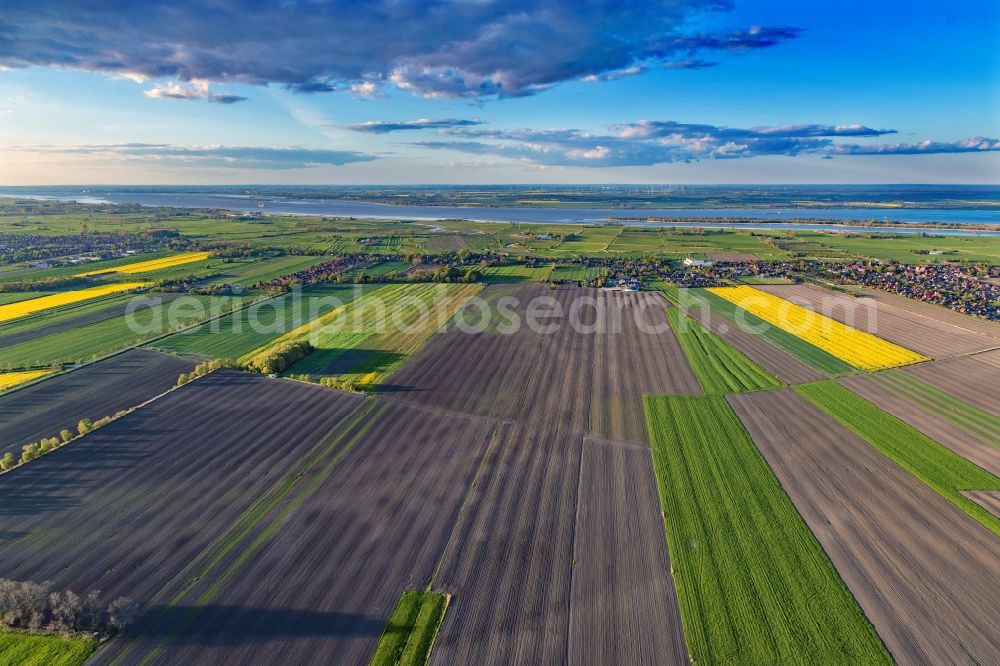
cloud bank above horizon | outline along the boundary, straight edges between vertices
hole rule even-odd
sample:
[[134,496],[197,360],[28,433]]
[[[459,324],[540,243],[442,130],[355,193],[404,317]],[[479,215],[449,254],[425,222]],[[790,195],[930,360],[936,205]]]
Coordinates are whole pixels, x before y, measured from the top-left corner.
[[896,0],[883,4],[843,0],[836,12],[817,6],[758,0],[372,0],[361,3],[342,0],[152,0],[140,4],[118,0],[6,0],[0,20],[0,183],[119,181],[236,180],[358,182],[546,182],[550,179],[716,182],[884,182],[1000,182],[1000,54],[988,36],[990,24],[1000,29],[1000,6],[985,0],[952,0],[946,7],[931,0]]
[[276,84],[304,93],[347,90],[369,97],[388,84],[424,97],[479,98],[528,96],[569,80],[605,80],[654,67],[704,67],[713,63],[700,55],[745,52],[774,46],[798,37],[801,29],[788,26],[758,26],[710,31],[698,30],[691,25],[704,14],[731,10],[731,0],[667,0],[640,2],[557,0],[542,1],[466,2],[455,0],[374,0],[364,3],[299,0],[268,4],[244,0],[154,0],[140,3],[117,0],[95,0],[85,3],[60,0],[8,0],[0,17],[0,65],[10,68],[55,67],[118,75],[138,81],[161,80],[150,91],[153,96],[233,102],[239,99],[213,99],[207,91],[207,83]]

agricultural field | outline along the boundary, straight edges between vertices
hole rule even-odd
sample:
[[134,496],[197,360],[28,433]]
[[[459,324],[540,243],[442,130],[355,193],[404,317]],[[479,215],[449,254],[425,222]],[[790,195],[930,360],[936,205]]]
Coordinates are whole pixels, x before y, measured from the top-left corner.
[[981,610],[1000,605],[1000,588],[993,584],[1000,562],[1000,539],[963,511],[838,421],[790,389],[734,395],[727,398],[771,469],[897,663],[993,663],[1000,657],[1000,648],[992,638],[1000,632],[1000,619]]
[[[439,328],[447,323],[461,306],[481,289],[479,285],[431,284],[394,284],[380,286],[336,309],[276,339],[272,346],[308,339],[314,350],[287,370],[290,375],[347,379],[366,389],[377,387]],[[244,358],[266,353],[266,348],[246,354]]]
[[320,284],[305,287],[259,303],[199,326],[156,341],[149,347],[168,352],[204,358],[235,359],[267,346],[277,338],[301,327],[316,318],[320,318],[360,297],[377,289],[375,285],[342,285]]
[[39,378],[51,373],[51,370],[35,370],[31,371],[11,372],[0,372],[0,392],[4,391]]
[[[371,659],[403,591],[421,589],[430,583],[476,469],[492,436],[493,422],[412,406],[378,404],[336,434],[330,446],[337,453],[317,460],[320,467],[299,484],[288,501],[261,516],[258,529],[236,539],[229,558],[209,559],[200,576],[136,628],[128,639],[109,646],[98,655],[97,664],[111,663],[126,657],[130,664],[157,655],[172,663],[235,663],[264,662],[362,664]],[[301,390],[317,391],[339,401],[334,392],[300,383]],[[285,418],[268,422],[267,430],[285,429]],[[272,447],[276,456],[287,457],[284,447]],[[279,386],[286,380],[256,379]]]
[[[797,378],[806,377],[816,373],[824,375],[836,375],[854,371],[851,365],[801,338],[773,325],[738,307],[733,303],[712,293],[706,289],[679,289],[662,281],[653,285],[678,307],[689,312],[696,309],[702,312],[710,312],[708,321],[700,320],[719,336],[730,335],[729,341],[735,346],[734,339],[740,337],[745,344],[739,349],[749,356],[747,336],[758,340],[753,346],[758,350],[754,360],[763,367],[770,367],[764,359],[771,357],[783,366]],[[779,356],[780,351],[800,363],[790,364]],[[803,364],[813,371],[803,370]],[[789,383],[798,383],[793,378]],[[714,319],[716,324],[709,324]],[[768,349],[768,345],[776,349]]]
[[225,313],[243,304],[243,297],[218,296],[188,296],[182,299],[165,299],[156,294],[146,297],[132,315],[114,316],[66,330],[61,325],[56,331],[41,337],[36,336],[8,347],[0,348],[0,368],[17,369],[31,369],[48,367],[54,364],[65,364],[86,362],[143,343],[151,339]]
[[57,635],[31,635],[19,633],[0,633],[0,664],[24,666],[81,666],[96,649],[96,642],[90,638],[69,638]]
[[370,266],[362,269],[358,269],[354,274],[358,276],[362,275],[366,275],[370,277],[378,277],[394,273],[402,273],[412,266],[410,263],[401,261],[382,261]]
[[75,274],[74,277],[90,277],[107,273],[117,273],[130,275],[153,272],[185,264],[202,261],[212,256],[209,252],[191,252],[165,256],[160,258],[119,265],[112,268],[105,268],[92,270]]
[[[137,295],[134,294],[114,294],[47,310],[0,324],[0,347],[10,347],[59,333],[76,330],[90,325],[125,316],[129,310],[129,305]],[[168,303],[184,295],[180,293],[145,293],[140,295],[141,302],[156,305]]]
[[[615,645],[601,644],[600,651],[621,663],[657,662],[685,653],[663,542],[650,536],[662,517],[651,499],[655,493],[648,454],[630,458],[631,470],[593,470],[607,455],[586,462],[586,476],[581,477],[587,447],[634,446],[642,455],[649,451],[645,443],[614,442],[587,436],[594,395],[606,392],[605,383],[628,386],[626,377],[604,374],[586,361],[596,343],[594,335],[564,325],[556,332],[538,336],[540,345],[534,371],[519,391],[523,397],[512,423],[501,426],[461,516],[433,587],[453,594],[456,602],[446,616],[432,657],[436,663],[490,663],[522,660],[534,663],[562,661],[571,650],[571,636],[616,636]],[[589,541],[612,528],[622,537],[613,544],[616,555],[603,563],[595,560],[574,543],[574,533]],[[675,365],[687,373],[656,378],[659,383],[697,383],[674,341]],[[565,311],[588,293],[585,289],[561,288],[552,292]],[[642,608],[632,616],[595,614],[593,603],[608,608]],[[622,588],[612,581],[630,581],[623,586],[638,588],[625,599],[616,599]],[[607,515],[633,516],[613,528],[603,521]],[[583,316],[585,325],[609,318],[607,311]],[[660,345],[659,336],[648,335],[646,345]],[[628,373],[625,367],[613,366],[612,373]],[[402,391],[395,399],[408,400],[411,393]],[[658,366],[650,364],[649,372],[656,375]],[[523,585],[526,574],[534,584]]]
[[906,373],[923,382],[993,415],[1000,417],[1000,406],[997,399],[1000,394],[1000,349],[979,354],[958,358],[944,360],[905,369]]
[[878,637],[744,429],[722,396],[647,396],[646,408],[660,493],[687,644],[693,661],[713,663],[892,663]]
[[[41,201],[12,216],[0,199],[5,256],[50,258],[0,266],[0,566],[4,578],[52,582],[53,589],[135,599],[139,617],[123,633],[77,643],[50,636],[0,633],[0,664],[316,663],[331,664],[787,664],[1000,663],[1000,621],[987,609],[1000,607],[1000,325],[900,296],[856,287],[802,284],[823,274],[799,258],[922,257],[967,259],[989,255],[996,239],[645,226],[412,221],[84,206]],[[453,257],[495,251],[469,261],[480,282],[421,282]],[[687,256],[721,262],[784,261],[760,271],[790,278],[744,278],[744,267],[680,265]],[[610,271],[643,282],[637,291],[582,287]],[[53,437],[72,441],[12,468],[24,445]],[[338,277],[315,270],[273,287],[256,286],[333,260],[352,267]],[[559,207],[565,198],[525,194],[524,206]],[[39,248],[24,248],[16,237],[24,232],[45,237]],[[137,297],[148,302],[130,325],[128,307]]]
[[778,388],[782,383],[738,350],[704,327],[695,318],[687,317],[679,308],[669,308],[668,315],[671,327],[677,336],[691,366],[697,376],[703,391],[708,394],[721,394]]
[[788,384],[797,384],[820,380],[824,377],[819,371],[802,361],[769,340],[765,336],[750,332],[728,319],[713,308],[688,309],[688,315],[734,348],[740,351],[749,359],[776,378]]
[[701,392],[699,381],[677,335],[668,322],[666,302],[658,293],[603,291],[598,294],[595,322],[599,329],[593,337],[593,387],[588,431],[592,436],[609,440],[648,444],[642,400],[642,395],[652,393],[677,394],[693,394]]
[[[996,441],[997,429],[977,435],[973,433],[964,419],[957,418],[945,407],[921,401],[912,401],[875,380],[885,373],[870,376],[852,376],[839,379],[840,384],[885,412],[901,420],[936,442],[992,474],[1000,476],[1000,445]],[[963,411],[972,407],[963,403]]]
[[771,324],[795,335],[857,368],[873,370],[912,364],[927,360],[924,356],[839,322],[768,293],[749,286],[708,288],[709,292],[731,302],[740,308]]
[[[364,398],[299,383],[219,370],[178,389],[56,451],[0,476],[4,510],[0,516],[0,557],[5,575],[15,580],[51,580],[55,589],[100,590],[102,603],[125,594],[138,601],[149,615],[190,582],[190,568],[203,556],[214,556],[244,528],[251,529],[267,504],[263,499],[293,484],[309,469],[301,464],[326,443],[334,430],[365,404]],[[297,418],[293,424],[286,417],[293,412]]]
[[483,279],[488,283],[526,281],[543,282],[549,279],[554,268],[553,264],[534,268],[523,264],[508,264],[499,266],[488,267],[483,270]]
[[290,255],[260,259],[255,258],[244,260],[239,259],[223,260],[219,271],[199,286],[209,286],[221,284],[239,285],[250,287],[259,282],[266,282],[307,268],[314,265],[328,261],[331,257],[321,256],[305,256]]
[[[858,298],[814,285],[799,284],[795,285],[763,285],[758,290],[797,304],[847,325],[933,358],[944,358],[972,353],[994,348],[1000,345],[1000,339],[960,326],[940,316],[940,311],[949,312],[939,307],[920,316],[892,305],[887,301],[868,298]],[[1000,335],[1000,325],[993,324],[996,331]]]
[[421,666],[426,663],[449,600],[447,595],[431,592],[408,592],[403,595],[389,619],[389,624],[380,638],[371,661],[371,666],[394,666],[399,663],[409,666]]
[[586,281],[604,276],[607,270],[602,267],[590,267],[580,264],[557,264],[551,273],[549,278],[553,281]]
[[49,295],[53,292],[35,291],[37,292],[0,292],[0,305],[5,305],[16,302],[40,297]]
[[79,420],[88,419],[94,421],[140,404],[167,390],[175,384],[179,375],[190,371],[194,364],[187,360],[143,350],[132,350],[88,366],[47,379],[34,385],[0,396],[0,455],[8,451],[18,454],[23,444],[36,442],[45,437],[58,437],[62,429],[76,431]]
[[0,306],[0,322],[5,322],[23,317],[46,310],[120,292],[131,291],[145,287],[147,283],[137,282],[121,282],[56,293]]
[[880,410],[874,405],[831,380],[795,387],[796,392],[852,430],[885,455],[915,476],[995,534],[1000,538],[1000,518],[964,496],[961,491],[1000,491],[1000,479],[930,439],[901,420]]

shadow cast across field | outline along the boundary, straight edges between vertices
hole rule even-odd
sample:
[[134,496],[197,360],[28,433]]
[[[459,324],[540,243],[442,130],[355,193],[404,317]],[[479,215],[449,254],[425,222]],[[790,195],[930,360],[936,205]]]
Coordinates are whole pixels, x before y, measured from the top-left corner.
[[[165,640],[176,645],[234,645],[302,637],[349,637],[380,636],[386,627],[387,618],[376,617],[357,613],[325,612],[293,609],[270,609],[223,605],[199,606],[158,606],[146,610],[138,622],[126,631],[127,638],[145,640]],[[208,618],[215,627],[211,632],[199,630]]]
[[324,376],[333,376],[349,373],[358,373],[381,372],[391,367],[406,358],[405,354],[393,351],[359,348],[336,348],[317,350],[307,356],[301,361],[292,366],[290,373],[296,373],[303,372],[307,374],[314,374]]

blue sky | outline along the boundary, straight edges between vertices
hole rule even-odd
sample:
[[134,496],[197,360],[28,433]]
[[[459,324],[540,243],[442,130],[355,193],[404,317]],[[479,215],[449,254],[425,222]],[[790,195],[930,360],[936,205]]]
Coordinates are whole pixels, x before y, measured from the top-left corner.
[[1000,3],[984,0],[819,3],[762,1],[546,2],[455,0],[344,2],[157,1],[138,3],[8,0],[0,17],[0,184],[99,183],[405,183],[650,182],[683,183],[828,182],[1000,182]]

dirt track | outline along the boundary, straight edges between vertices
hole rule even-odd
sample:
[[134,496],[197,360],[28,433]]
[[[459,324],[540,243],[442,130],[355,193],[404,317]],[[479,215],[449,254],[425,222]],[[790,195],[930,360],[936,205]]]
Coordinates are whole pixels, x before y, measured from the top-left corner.
[[981,333],[975,319],[967,316],[973,322],[967,327],[958,327],[952,317],[942,316],[933,318],[902,309],[893,302],[870,298],[856,298],[814,285],[801,284],[797,285],[764,285],[755,287],[823,314],[831,318],[932,358],[945,358],[993,348],[1000,345],[1000,340]]
[[839,379],[840,383],[858,395],[871,402],[884,411],[902,420],[940,444],[1000,477],[1000,450],[988,443],[982,441],[945,420],[924,411],[864,376],[859,375]]
[[824,375],[760,336],[745,330],[724,316],[709,309],[693,309],[688,313],[714,333],[730,344],[777,378],[789,384],[798,384],[825,379]]
[[97,419],[137,405],[175,386],[179,374],[191,371],[193,362],[170,355],[136,349],[0,397],[0,456],[7,450],[19,455],[22,444],[38,441],[42,437],[58,436],[61,429],[67,428],[75,433],[79,421],[84,418]]
[[794,392],[786,390],[732,396],[728,399],[796,506],[897,661],[903,664],[939,664],[998,663],[1000,659],[1000,615],[983,610],[1000,607],[1000,540],[966,514]]

